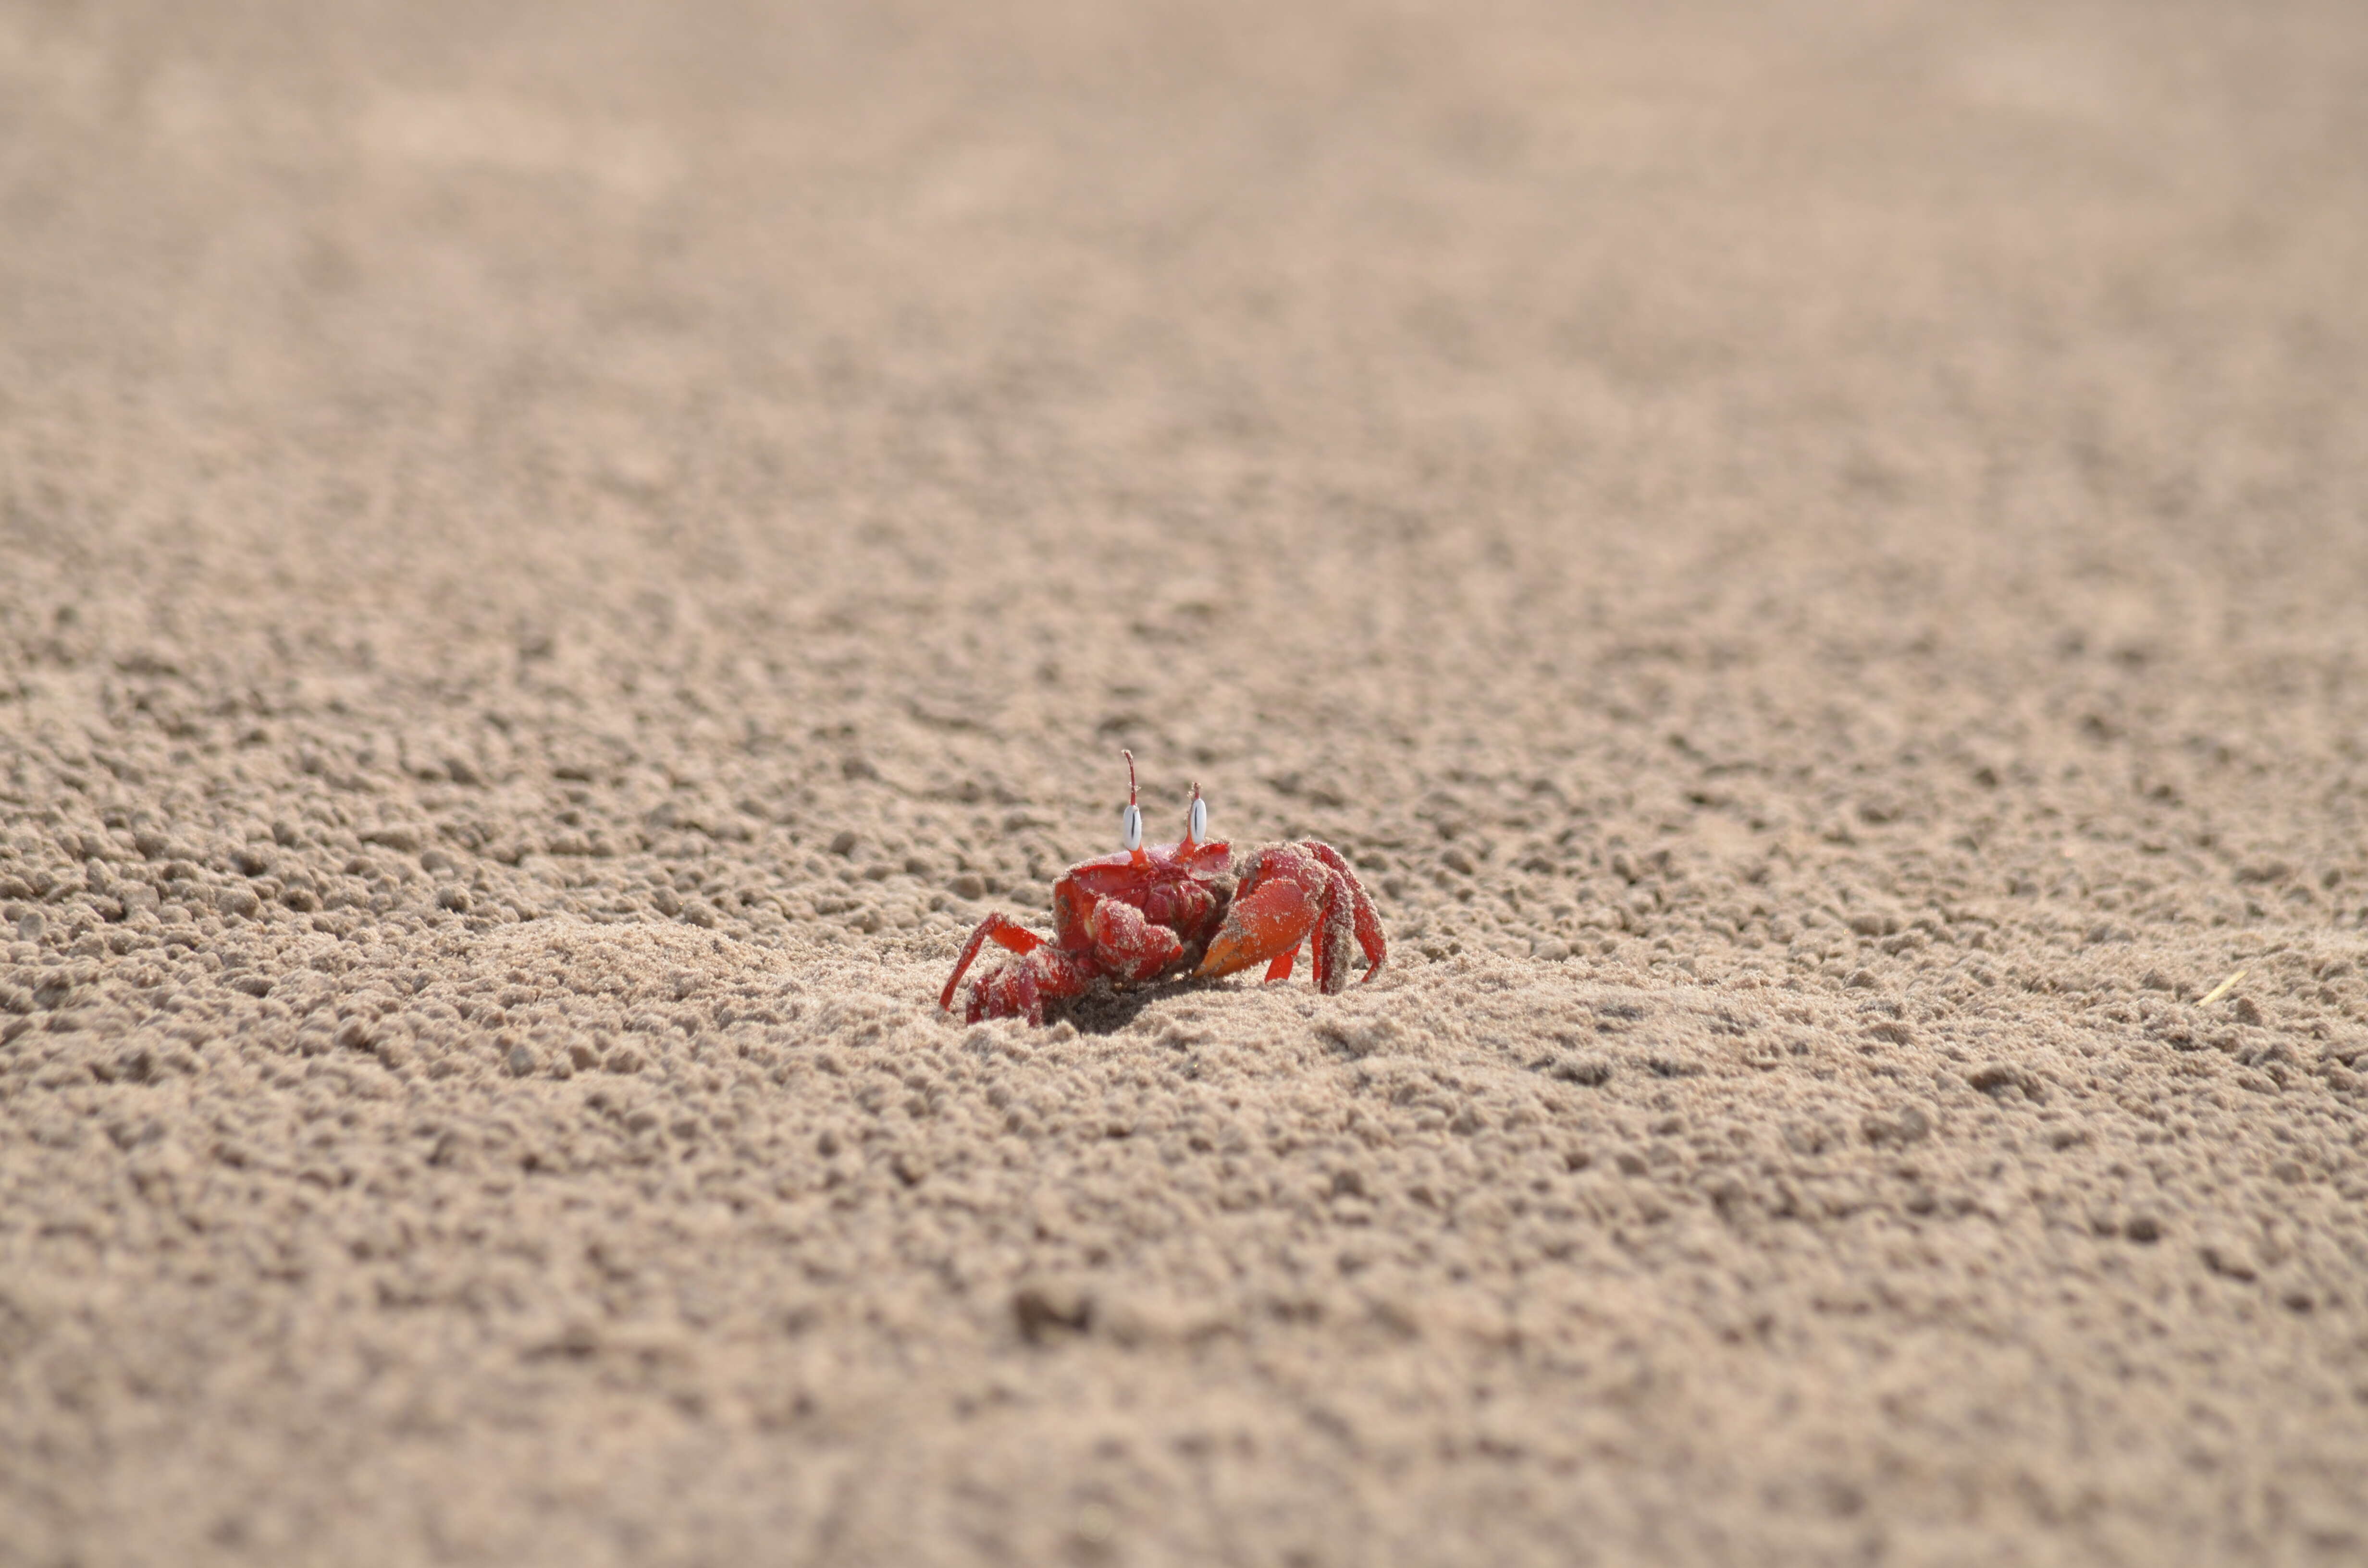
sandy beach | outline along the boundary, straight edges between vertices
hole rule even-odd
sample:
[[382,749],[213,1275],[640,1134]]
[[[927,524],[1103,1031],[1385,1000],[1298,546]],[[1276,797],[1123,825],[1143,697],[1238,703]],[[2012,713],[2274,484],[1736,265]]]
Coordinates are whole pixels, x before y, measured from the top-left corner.
[[[2368,1558],[2368,14],[2358,6],[805,5],[122,4],[0,6],[0,1564],[2313,1564]],[[1117,846],[1132,750],[1153,839],[1175,838],[1196,783],[1221,839],[1337,846],[1379,909],[1388,961],[1337,996],[1295,977],[1098,986],[1036,1028],[938,1010],[962,939],[993,910],[1048,931],[1053,880]]]

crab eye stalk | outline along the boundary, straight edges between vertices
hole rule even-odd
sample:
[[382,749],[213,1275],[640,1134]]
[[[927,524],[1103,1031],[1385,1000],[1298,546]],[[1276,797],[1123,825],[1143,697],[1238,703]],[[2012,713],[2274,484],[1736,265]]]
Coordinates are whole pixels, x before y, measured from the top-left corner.
[[1135,772],[1131,750],[1122,750],[1121,754],[1126,762],[1129,775],[1129,801],[1122,812],[1122,847],[1130,853],[1140,848],[1143,835],[1141,812],[1138,805]]
[[1208,812],[1206,802],[1200,795],[1196,784],[1188,816],[1188,835],[1195,844],[1206,841],[1207,832]]

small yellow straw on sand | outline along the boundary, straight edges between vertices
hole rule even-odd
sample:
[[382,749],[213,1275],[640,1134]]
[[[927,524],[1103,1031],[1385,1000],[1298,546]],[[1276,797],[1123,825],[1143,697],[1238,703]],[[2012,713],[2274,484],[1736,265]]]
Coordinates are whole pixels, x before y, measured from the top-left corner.
[[2241,968],[2232,973],[2201,998],[2196,1005],[2200,1006],[2209,1006],[2228,993],[2248,971]]

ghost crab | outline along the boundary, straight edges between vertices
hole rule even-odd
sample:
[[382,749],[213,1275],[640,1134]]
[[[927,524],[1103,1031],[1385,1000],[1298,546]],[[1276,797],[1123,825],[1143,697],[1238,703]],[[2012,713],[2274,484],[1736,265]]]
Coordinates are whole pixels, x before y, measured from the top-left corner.
[[1335,994],[1347,984],[1352,941],[1363,955],[1369,983],[1383,966],[1386,945],[1375,909],[1344,858],[1328,845],[1312,840],[1267,846],[1254,851],[1237,881],[1232,873],[1230,846],[1207,839],[1207,806],[1196,783],[1191,790],[1184,835],[1176,845],[1144,846],[1133,759],[1129,752],[1129,801],[1122,812],[1122,850],[1071,867],[1053,887],[1054,934],[1045,938],[999,912],[987,915],[970,936],[940,994],[940,1007],[951,1013],[964,974],[990,939],[1018,956],[972,984],[965,1020],[1016,1017],[1041,1025],[1046,1001],[1082,994],[1099,975],[1125,984],[1167,976],[1212,979],[1265,962],[1268,982],[1289,977],[1303,942],[1312,946],[1313,979],[1319,993]]

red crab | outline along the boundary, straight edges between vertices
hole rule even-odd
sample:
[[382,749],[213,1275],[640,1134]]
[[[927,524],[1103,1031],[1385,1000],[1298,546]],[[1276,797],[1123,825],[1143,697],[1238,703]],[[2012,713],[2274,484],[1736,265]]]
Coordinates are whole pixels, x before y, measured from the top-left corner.
[[1314,841],[1268,846],[1255,852],[1237,883],[1232,875],[1229,846],[1206,840],[1207,807],[1194,785],[1183,839],[1174,845],[1144,846],[1132,756],[1127,754],[1131,795],[1122,815],[1122,851],[1073,866],[1053,886],[1054,934],[1049,940],[999,913],[990,915],[973,930],[941,993],[940,1006],[951,1013],[963,976],[988,939],[1019,955],[972,986],[965,1020],[1020,1016],[1041,1025],[1046,1000],[1082,994],[1098,975],[1127,983],[1187,972],[1193,978],[1223,976],[1266,961],[1268,981],[1289,977],[1301,944],[1312,937],[1314,980],[1319,992],[1336,993],[1347,984],[1352,939],[1364,956],[1368,982],[1382,967],[1386,946],[1375,909],[1344,858],[1331,846]]

